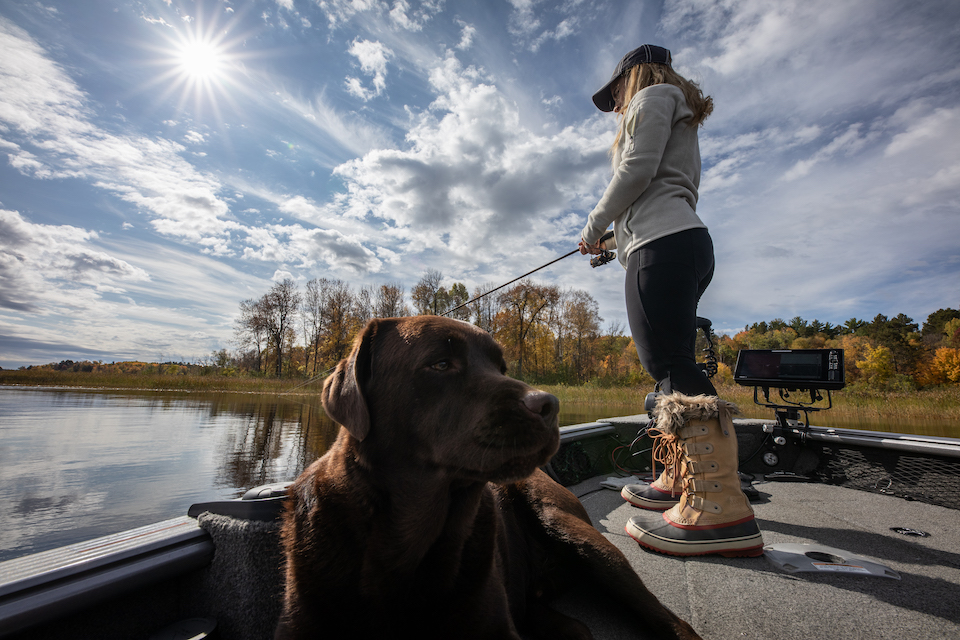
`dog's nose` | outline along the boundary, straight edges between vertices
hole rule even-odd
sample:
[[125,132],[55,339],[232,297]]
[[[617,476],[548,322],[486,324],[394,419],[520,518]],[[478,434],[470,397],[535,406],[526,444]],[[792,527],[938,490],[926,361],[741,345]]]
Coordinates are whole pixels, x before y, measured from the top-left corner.
[[556,417],[559,411],[559,401],[554,395],[541,391],[530,391],[524,396],[522,401],[524,406],[531,412],[542,417],[547,424]]

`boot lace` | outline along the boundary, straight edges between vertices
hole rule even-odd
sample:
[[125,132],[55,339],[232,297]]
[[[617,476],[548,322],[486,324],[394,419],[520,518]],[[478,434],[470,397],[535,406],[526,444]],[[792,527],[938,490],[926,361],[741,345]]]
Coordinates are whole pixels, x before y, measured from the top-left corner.
[[683,478],[682,470],[683,457],[679,439],[676,435],[665,433],[654,425],[648,429],[648,434],[653,442],[652,461],[653,477],[657,476],[656,468],[659,461],[669,472],[673,479],[671,486],[671,495],[675,494],[672,487],[676,485],[676,478]]

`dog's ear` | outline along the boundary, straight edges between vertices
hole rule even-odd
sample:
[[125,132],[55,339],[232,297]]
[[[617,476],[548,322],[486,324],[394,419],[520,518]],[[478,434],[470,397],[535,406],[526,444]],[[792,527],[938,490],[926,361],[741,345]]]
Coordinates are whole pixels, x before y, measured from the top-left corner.
[[361,441],[369,434],[370,424],[370,417],[366,402],[364,387],[372,372],[373,344],[383,322],[375,319],[369,322],[355,341],[350,356],[340,361],[332,375],[327,378],[324,384],[321,398],[324,409],[331,419],[345,427],[356,439]]

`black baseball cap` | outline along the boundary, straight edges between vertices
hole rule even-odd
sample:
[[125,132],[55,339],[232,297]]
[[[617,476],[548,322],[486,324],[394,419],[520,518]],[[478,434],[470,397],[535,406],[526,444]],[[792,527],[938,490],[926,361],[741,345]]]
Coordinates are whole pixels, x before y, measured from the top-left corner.
[[660,46],[645,44],[629,52],[622,58],[617,66],[613,75],[608,83],[593,95],[592,100],[601,111],[609,112],[614,110],[615,104],[611,90],[612,85],[624,72],[641,63],[657,63],[671,65],[671,54],[669,50]]

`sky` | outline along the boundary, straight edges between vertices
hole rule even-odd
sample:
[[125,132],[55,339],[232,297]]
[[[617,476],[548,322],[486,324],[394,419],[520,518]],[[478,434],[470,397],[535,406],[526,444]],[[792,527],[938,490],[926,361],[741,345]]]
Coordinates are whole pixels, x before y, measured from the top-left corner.
[[[471,1],[437,0],[4,0],[0,5],[0,368],[76,360],[197,361],[222,348],[233,349],[233,324],[242,300],[260,297],[281,279],[339,278],[354,287],[397,283],[409,291],[429,268],[469,288],[504,283],[575,248],[583,225],[611,176],[607,151],[615,133],[616,117],[597,111],[590,100],[626,52],[646,42],[671,48],[675,68],[714,98],[715,110],[699,133],[703,166],[698,213],[710,230],[716,248],[717,272],[698,309],[720,332],[735,333],[754,321],[799,317],[834,323],[904,313],[920,323],[935,309],[960,307],[960,4],[954,0],[900,1],[878,0]],[[595,270],[578,254],[535,274],[536,282],[591,292],[607,327],[626,327],[622,268],[615,262]]]

